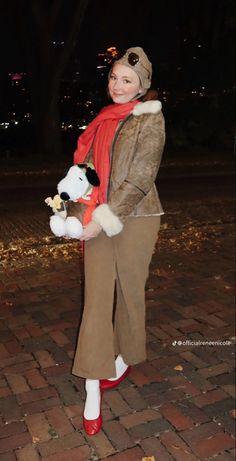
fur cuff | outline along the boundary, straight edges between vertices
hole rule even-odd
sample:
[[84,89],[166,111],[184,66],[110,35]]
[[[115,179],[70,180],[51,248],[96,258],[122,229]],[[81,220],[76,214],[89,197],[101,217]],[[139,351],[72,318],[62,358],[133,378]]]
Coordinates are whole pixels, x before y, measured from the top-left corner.
[[93,212],[92,216],[92,220],[99,224],[103,229],[107,236],[111,237],[119,233],[120,233],[123,228],[123,225],[119,218],[115,215],[107,204],[102,204],[97,207]]
[[150,100],[152,101],[141,102],[134,106],[133,111],[132,110],[133,115],[138,116],[144,114],[151,113],[155,114],[161,111],[162,107],[162,105],[160,101],[158,100]]

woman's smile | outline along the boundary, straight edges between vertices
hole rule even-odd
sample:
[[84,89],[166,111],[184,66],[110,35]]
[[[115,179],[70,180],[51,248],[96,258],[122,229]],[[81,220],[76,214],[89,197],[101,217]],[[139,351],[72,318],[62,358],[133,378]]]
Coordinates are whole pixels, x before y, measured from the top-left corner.
[[142,92],[142,88],[141,87],[139,78],[136,73],[131,69],[124,65],[120,64],[115,64],[110,75],[108,86],[110,96],[114,103],[126,103],[134,99],[138,94]]

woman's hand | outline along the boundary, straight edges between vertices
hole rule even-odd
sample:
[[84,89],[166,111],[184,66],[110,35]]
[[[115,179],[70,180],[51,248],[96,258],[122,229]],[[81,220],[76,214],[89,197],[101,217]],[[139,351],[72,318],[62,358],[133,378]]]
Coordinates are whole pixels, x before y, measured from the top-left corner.
[[91,239],[97,237],[97,234],[98,236],[102,229],[102,228],[100,225],[93,221],[90,221],[87,225],[83,226],[83,233],[80,238],[80,241],[87,241]]

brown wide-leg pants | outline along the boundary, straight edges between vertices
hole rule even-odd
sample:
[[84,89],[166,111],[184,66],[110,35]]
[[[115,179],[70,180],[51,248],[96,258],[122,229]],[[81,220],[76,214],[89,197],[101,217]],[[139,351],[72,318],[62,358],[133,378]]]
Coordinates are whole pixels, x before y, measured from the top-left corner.
[[[92,379],[105,379],[115,377],[115,355],[121,354],[126,364],[131,365],[138,363],[146,359],[145,306],[145,284],[148,276],[149,266],[160,226],[160,216],[155,216],[128,218],[121,233],[116,236],[109,238],[103,231],[97,237],[85,243],[85,304],[72,371],[75,375]],[[116,304],[114,312],[114,298],[116,288]]]

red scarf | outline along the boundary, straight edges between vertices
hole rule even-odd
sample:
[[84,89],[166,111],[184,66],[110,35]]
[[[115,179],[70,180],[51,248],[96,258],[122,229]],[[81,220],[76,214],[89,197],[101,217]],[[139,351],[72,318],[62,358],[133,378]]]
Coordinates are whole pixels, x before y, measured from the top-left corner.
[[74,154],[74,164],[83,163],[90,149],[93,144],[93,160],[94,166],[100,180],[100,184],[98,194],[98,203],[105,203],[106,201],[108,182],[110,171],[110,149],[119,121],[129,115],[134,107],[139,101],[135,100],[135,101],[122,104],[113,104],[105,107],[100,112],[88,126],[84,133],[81,134],[78,140],[77,149]]
[[99,192],[97,187],[93,188],[91,195],[90,193],[87,199],[82,197],[77,200],[80,203],[87,205],[87,207],[84,213],[83,218],[83,223],[84,225],[88,224],[91,220],[93,211],[94,211],[98,203],[98,192]]

